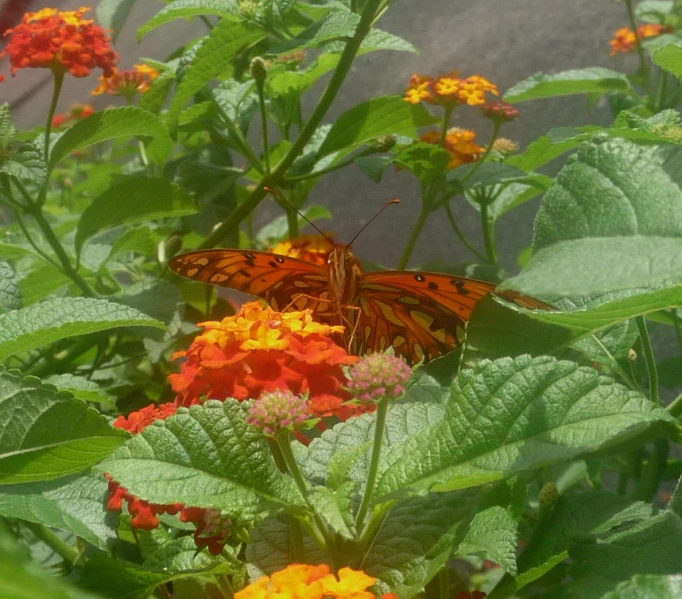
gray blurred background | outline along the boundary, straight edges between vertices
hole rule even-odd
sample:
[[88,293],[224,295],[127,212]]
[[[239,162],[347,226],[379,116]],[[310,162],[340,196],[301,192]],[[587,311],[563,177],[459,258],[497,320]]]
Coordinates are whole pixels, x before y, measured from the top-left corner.
[[[625,6],[619,1],[606,0],[397,0],[377,26],[413,43],[421,52],[421,56],[397,52],[375,52],[358,58],[325,122],[332,122],[339,114],[361,101],[383,94],[401,94],[412,72],[436,75],[459,68],[461,75],[479,74],[496,83],[501,92],[538,71],[553,72],[582,67],[601,66],[629,70],[636,68],[635,55],[620,55],[611,59],[607,42],[617,28],[627,25]],[[419,191],[410,174],[388,170],[381,184],[375,184],[354,166],[323,178],[311,194],[310,202],[330,207],[334,220],[325,228],[334,232],[339,242],[348,241],[387,199],[399,196],[401,204],[386,211],[353,245],[358,257],[395,268],[419,209]],[[584,96],[547,101],[536,101],[518,105],[520,117],[502,130],[502,136],[515,140],[522,148],[552,127],[592,123],[605,124],[611,119],[604,101],[588,109]],[[207,31],[201,23],[181,21],[158,28],[137,45],[134,30],[165,5],[153,0],[137,0],[129,19],[114,45],[121,56],[120,69],[129,68],[143,57],[163,59],[179,45]],[[51,92],[51,79],[43,69],[22,70],[0,86],[0,101],[10,101],[15,124],[20,127],[42,124]],[[448,264],[474,260],[453,234],[442,212],[431,216],[414,252],[411,265],[436,259]],[[501,264],[514,273],[518,251],[530,244],[533,218],[538,206],[538,199],[502,218],[498,226],[498,246]],[[96,75],[81,80],[68,79],[57,111],[65,111],[73,102],[91,102],[98,109],[112,104],[111,97],[88,95],[96,84]],[[480,248],[478,214],[460,197],[452,206],[460,224]],[[484,146],[488,129],[475,110],[465,107],[454,112],[453,126],[477,129],[479,143]],[[53,5],[65,10],[79,8],[83,1],[24,1],[30,11]],[[279,213],[273,204],[266,199],[256,221],[263,223]],[[307,106],[313,106],[322,88],[318,86],[307,96]],[[7,60],[0,62],[0,72],[8,75]],[[561,164],[561,159],[549,167],[554,172]],[[0,0],[2,6],[18,0]]]

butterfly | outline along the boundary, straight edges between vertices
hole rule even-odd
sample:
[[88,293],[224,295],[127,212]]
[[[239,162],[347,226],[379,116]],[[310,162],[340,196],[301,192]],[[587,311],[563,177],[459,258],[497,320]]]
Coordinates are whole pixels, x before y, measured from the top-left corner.
[[[345,330],[341,342],[357,355],[384,350],[390,347],[410,363],[433,359],[456,348],[460,344],[459,337],[478,300],[495,291],[495,284],[442,273],[407,271],[383,271],[363,273],[349,246],[331,242],[333,247],[325,266],[270,252],[232,249],[199,250],[176,256],[169,261],[170,268],[179,275],[207,283],[238,290],[264,299],[277,311],[311,309],[316,321],[332,325],[345,325]],[[544,302],[509,291],[502,291],[498,295],[526,308],[549,308]]]

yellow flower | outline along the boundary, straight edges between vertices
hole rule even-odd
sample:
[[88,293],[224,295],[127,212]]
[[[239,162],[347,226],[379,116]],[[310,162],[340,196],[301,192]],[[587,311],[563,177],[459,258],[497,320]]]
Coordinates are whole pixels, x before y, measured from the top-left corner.
[[268,250],[274,253],[287,256],[309,262],[322,266],[326,265],[329,254],[334,250],[334,246],[327,237],[318,234],[312,235],[302,235],[295,238],[278,243]]
[[328,574],[320,580],[324,590],[324,595],[333,597],[339,599],[374,599],[376,595],[366,590],[375,583],[376,579],[366,574],[362,571],[357,571],[347,567],[339,569],[338,580],[332,573]]
[[433,96],[431,90],[431,85],[433,81],[433,77],[413,74],[410,79],[405,92],[404,100],[409,103],[413,104],[417,104],[422,101],[429,102],[429,103],[433,101]]
[[497,87],[492,83],[483,77],[477,75],[473,75],[464,79],[447,76],[443,76],[436,80],[433,87],[439,100],[447,104],[460,105],[458,104],[479,105],[485,103],[485,93],[489,92],[495,95],[499,95]]

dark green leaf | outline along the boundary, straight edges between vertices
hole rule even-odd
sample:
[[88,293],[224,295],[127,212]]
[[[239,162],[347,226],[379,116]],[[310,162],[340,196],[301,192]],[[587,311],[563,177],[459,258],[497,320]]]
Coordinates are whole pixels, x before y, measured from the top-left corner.
[[16,310],[0,316],[0,359],[19,353],[40,347],[64,338],[101,331],[123,326],[143,326],[159,328],[165,328],[163,324],[142,314],[138,311],[106,300],[79,297],[77,298],[60,298],[46,301],[20,310]]
[[21,291],[12,268],[6,261],[0,259],[0,312],[6,312],[18,309],[22,307],[22,298]]
[[16,372],[0,373],[0,421],[6,424],[0,430],[0,483],[7,484],[51,480],[81,471],[100,461],[122,443],[127,436],[124,431],[113,429],[104,417],[66,392],[58,392],[52,385],[42,385],[36,377],[23,378]]
[[351,11],[333,11],[316,21],[292,39],[275,47],[272,52],[279,53],[288,52],[295,49],[300,49],[312,47],[317,47],[321,44],[333,40],[353,37],[361,16]]
[[423,185],[431,182],[438,177],[442,177],[445,174],[450,157],[449,153],[443,148],[437,145],[418,141],[398,150],[392,161],[399,167],[404,168],[412,172]]
[[236,0],[175,0],[162,9],[153,17],[137,30],[137,41],[140,42],[148,33],[161,26],[169,22],[182,18],[201,16],[210,16],[227,17],[235,14],[237,6]]

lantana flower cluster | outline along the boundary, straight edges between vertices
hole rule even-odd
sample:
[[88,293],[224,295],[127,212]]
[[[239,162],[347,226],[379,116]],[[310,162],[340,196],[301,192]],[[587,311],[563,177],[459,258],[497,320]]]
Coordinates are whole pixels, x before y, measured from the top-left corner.
[[347,369],[347,376],[349,381],[347,387],[356,400],[368,404],[386,397],[395,399],[404,392],[404,386],[411,374],[411,369],[405,360],[400,357],[383,353],[374,353],[363,357],[354,365]]
[[54,8],[45,8],[37,12],[25,14],[20,24],[4,33],[8,43],[0,53],[0,58],[8,55],[10,63],[10,71],[13,77],[17,70],[24,68],[48,68],[56,75],[60,76],[67,72],[75,77],[86,77],[95,68],[101,68],[104,77],[112,76],[119,59],[118,54],[111,48],[109,38],[104,29],[82,16],[91,9],[82,7],[75,11],[59,11]]
[[471,106],[481,105],[486,102],[485,93],[491,93],[496,96],[500,94],[495,84],[478,75],[473,75],[466,78],[460,78],[457,70],[437,77],[414,74],[410,79],[404,97],[405,101],[414,104],[422,102],[452,106],[467,104]]
[[[376,599],[376,595],[367,590],[377,580],[360,570],[354,570],[347,567],[341,568],[336,577],[326,564],[315,565],[299,564],[292,564],[268,576],[263,576],[234,595],[235,599],[274,599],[285,597],[292,599],[321,599],[325,598],[342,599]],[[397,599],[394,594],[384,594],[380,599]]]
[[321,266],[326,265],[329,255],[334,249],[334,245],[330,237],[318,234],[312,235],[301,235],[295,238],[280,242],[270,248],[271,252],[295,258]]
[[[448,151],[450,158],[447,168],[452,169],[461,165],[475,162],[481,157],[485,150],[484,148],[475,143],[476,134],[474,131],[457,128],[452,128],[447,131],[443,146]],[[440,144],[440,133],[436,131],[428,131],[419,136],[422,141],[436,145]]]
[[629,53],[634,51],[637,45],[637,38],[642,39],[652,37],[671,32],[672,28],[658,24],[646,23],[638,26],[636,36],[633,29],[629,27],[624,27],[619,29],[614,33],[614,37],[608,42],[611,49],[610,56],[614,56],[619,53]]
[[159,71],[150,65],[142,64],[136,64],[133,69],[120,71],[116,69],[110,77],[100,76],[97,88],[90,93],[93,95],[98,95],[105,94],[113,96],[124,96],[130,103],[135,95],[146,93],[150,88],[152,83],[159,75]]
[[68,125],[85,118],[89,116],[95,112],[95,109],[89,104],[72,104],[68,112],[64,113],[55,113],[50,124],[53,128],[57,128]]

